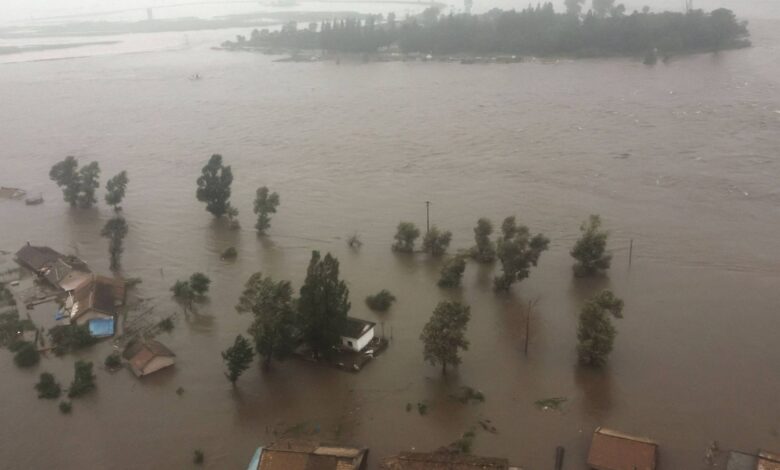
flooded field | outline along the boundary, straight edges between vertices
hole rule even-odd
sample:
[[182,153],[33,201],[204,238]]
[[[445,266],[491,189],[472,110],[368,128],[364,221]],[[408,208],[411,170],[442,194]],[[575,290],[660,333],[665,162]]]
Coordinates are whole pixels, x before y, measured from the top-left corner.
[[[632,60],[534,61],[513,65],[275,63],[268,56],[213,51],[193,33],[189,49],[0,65],[0,185],[20,187],[46,198],[44,205],[29,207],[17,201],[0,201],[0,250],[14,251],[28,241],[79,255],[97,272],[108,272],[107,242],[98,233],[112,212],[105,204],[88,211],[69,209],[47,174],[51,165],[68,155],[101,162],[102,180],[126,169],[131,179],[123,210],[130,226],[122,274],[144,279],[137,293],[162,317],[178,310],[167,291],[176,279],[204,270],[213,280],[211,300],[197,315],[178,316],[174,331],[159,338],[178,355],[177,367],[139,381],[127,369],[111,375],[98,367],[97,392],[74,402],[73,415],[61,416],[55,404],[36,399],[33,386],[40,371],[51,371],[67,385],[75,357],[45,358],[35,370],[17,370],[8,351],[0,351],[0,468],[188,468],[195,448],[206,452],[206,468],[244,468],[256,447],[287,431],[369,446],[371,463],[402,450],[431,450],[451,442],[481,420],[490,418],[498,433],[477,432],[474,453],[505,457],[527,469],[552,469],[555,446],[566,446],[566,469],[583,469],[591,431],[599,424],[659,440],[663,469],[704,469],[704,451],[713,439],[726,448],[780,450],[780,350],[776,347],[780,327],[780,22],[753,21],[753,49],[681,58],[650,68]],[[253,366],[233,389],[224,376],[220,354],[251,321],[233,310],[244,282],[256,270],[300,286],[313,249],[332,252],[339,260],[352,297],[352,315],[383,323],[390,348],[357,375],[295,361],[274,364],[269,372]],[[431,201],[431,222],[453,232],[453,249],[471,247],[476,219],[513,216],[553,240],[536,270],[506,296],[491,292],[491,270],[469,263],[461,290],[447,292],[436,287],[440,263],[425,256],[398,256],[389,249],[396,224],[403,219],[425,226],[425,200]],[[584,298],[607,285],[627,302],[614,351],[604,371],[576,367],[576,319]],[[470,346],[459,369],[445,377],[423,361],[419,334],[438,300],[455,297],[471,305]],[[607,279],[574,281],[568,252],[582,219],[599,212],[610,230],[614,262]],[[213,219],[195,199],[195,180],[211,153],[221,153],[234,172],[233,197],[243,229],[235,232]],[[256,237],[252,209],[254,190],[263,184],[280,193],[282,202],[267,238]],[[387,316],[379,318],[364,307],[363,298],[386,287],[399,298]],[[449,398],[463,384],[483,391],[485,403],[463,405]],[[533,402],[548,397],[567,397],[561,412],[539,410]],[[101,365],[111,346],[105,343],[77,355]],[[528,302],[535,300],[528,358],[523,353]],[[230,245],[239,249],[236,262],[221,262],[219,254]],[[357,253],[344,240],[357,231],[365,244]],[[428,415],[406,411],[406,404],[428,403]],[[628,267],[629,240],[634,239],[633,265]]]

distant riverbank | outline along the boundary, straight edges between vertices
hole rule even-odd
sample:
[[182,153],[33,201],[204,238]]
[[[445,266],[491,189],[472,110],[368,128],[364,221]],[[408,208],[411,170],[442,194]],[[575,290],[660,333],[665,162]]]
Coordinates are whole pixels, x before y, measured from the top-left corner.
[[437,9],[431,7],[419,15],[398,21],[392,13],[385,18],[381,15],[310,23],[306,29],[299,29],[296,22],[288,22],[279,31],[253,30],[250,37],[238,36],[235,41],[225,41],[221,48],[229,50],[253,50],[269,53],[288,53],[293,61],[305,61],[354,55],[370,61],[407,60],[460,60],[468,63],[518,61],[517,57],[643,57],[647,63],[676,55],[741,48],[751,46],[746,22],[740,22],[731,10],[719,9],[708,13],[701,10],[693,10],[686,13],[651,13],[649,9],[627,15],[621,6],[599,11],[556,13],[551,3],[530,8],[520,11],[493,10],[481,15],[461,14],[440,15]]

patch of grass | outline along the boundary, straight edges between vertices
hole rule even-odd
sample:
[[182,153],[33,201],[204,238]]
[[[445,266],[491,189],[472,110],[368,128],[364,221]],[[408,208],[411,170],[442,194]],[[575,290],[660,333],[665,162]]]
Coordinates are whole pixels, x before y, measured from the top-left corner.
[[454,452],[466,454],[472,453],[471,452],[476,435],[476,431],[472,428],[467,431],[457,440],[450,444],[449,449]]
[[221,259],[224,260],[233,260],[237,258],[237,250],[233,247],[228,247],[221,255]]
[[467,386],[462,386],[457,394],[450,396],[453,398],[464,404],[466,404],[473,401],[474,402],[480,403],[485,401],[485,397],[483,393],[479,391]]
[[564,397],[553,397],[551,398],[541,399],[534,402],[538,409],[545,410],[553,410],[557,411],[561,409],[562,405],[568,400]]
[[70,414],[72,410],[72,406],[71,402],[67,401],[61,401],[59,404],[59,409],[62,414]]
[[423,402],[418,402],[417,404],[417,408],[419,415],[423,416],[427,414],[428,410],[428,406],[427,403]]
[[75,351],[89,347],[97,343],[98,339],[93,337],[89,331],[88,325],[59,325],[50,329],[48,333],[51,340],[53,350],[56,355],[60,356],[69,352]]

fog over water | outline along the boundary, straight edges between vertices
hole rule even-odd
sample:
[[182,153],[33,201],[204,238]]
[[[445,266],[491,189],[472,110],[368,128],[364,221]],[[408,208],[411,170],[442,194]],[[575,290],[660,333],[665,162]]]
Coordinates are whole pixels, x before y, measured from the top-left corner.
[[[268,56],[209,49],[243,30],[190,32],[185,46],[180,32],[114,36],[119,45],[58,55],[53,52],[23,54],[0,65],[0,186],[19,186],[46,199],[41,207],[0,200],[0,250],[14,251],[27,241],[78,254],[98,272],[108,272],[107,242],[98,233],[113,212],[102,203],[92,210],[69,209],[47,174],[51,165],[69,155],[100,162],[103,180],[124,169],[131,176],[124,212],[130,226],[122,274],[144,278],[138,293],[161,317],[178,310],[167,291],[175,280],[201,270],[213,277],[211,300],[198,315],[178,316],[175,330],[159,338],[178,354],[177,367],[140,381],[126,370],[113,374],[97,368],[97,393],[75,401],[71,417],[36,397],[32,388],[40,372],[51,371],[67,386],[75,357],[46,358],[33,370],[17,370],[8,351],[0,350],[0,469],[189,468],[195,448],[206,451],[206,469],[244,468],[256,447],[303,423],[318,438],[370,446],[371,463],[402,450],[431,450],[451,442],[482,419],[491,419],[499,433],[478,432],[473,453],[505,457],[529,470],[552,468],[556,445],[566,446],[566,469],[583,469],[592,430],[601,425],[658,439],[663,469],[700,469],[706,447],[716,439],[724,449],[780,449],[780,351],[777,347],[780,298],[780,23],[775,2],[697,1],[699,7],[732,6],[740,17],[751,17],[752,49],[679,57],[651,68],[634,59],[557,60],[481,66],[439,63],[276,63]],[[384,323],[385,334],[392,339],[389,350],[355,375],[290,360],[264,372],[254,365],[233,389],[224,376],[220,354],[252,321],[233,310],[244,282],[256,270],[300,286],[313,249],[337,255],[352,296],[352,315]],[[389,250],[396,224],[403,219],[425,226],[425,200],[431,200],[432,222],[453,232],[452,249],[471,247],[476,219],[487,216],[497,224],[509,214],[553,240],[538,267],[506,296],[493,293],[491,269],[469,263],[461,289],[447,292],[436,287],[440,262],[421,255],[400,257]],[[627,302],[612,356],[603,372],[576,367],[576,317],[585,298],[607,286]],[[458,370],[442,379],[439,369],[423,362],[419,333],[437,302],[451,297],[471,305],[470,345]],[[195,180],[211,153],[221,153],[234,171],[233,198],[243,229],[235,232],[213,219],[195,199]],[[583,218],[599,212],[610,232],[614,263],[607,279],[573,280],[569,252]],[[251,202],[261,184],[279,192],[282,201],[267,238],[256,237]],[[385,287],[399,298],[385,318],[369,312],[362,299]],[[448,397],[462,384],[483,390],[486,403],[464,406]],[[536,299],[528,358],[522,353],[528,302]],[[101,364],[112,346],[105,342],[76,356]],[[534,400],[567,396],[562,412],[537,410]],[[365,244],[358,253],[348,249],[344,239],[357,230]],[[406,404],[426,401],[431,409],[426,416],[405,412]],[[219,253],[234,245],[240,256],[233,264],[220,261]],[[86,5],[74,0],[57,5],[62,12]],[[41,11],[45,3],[33,2],[21,12]],[[634,239],[634,259],[628,269],[628,243]],[[647,2],[652,6],[675,8],[676,2]]]

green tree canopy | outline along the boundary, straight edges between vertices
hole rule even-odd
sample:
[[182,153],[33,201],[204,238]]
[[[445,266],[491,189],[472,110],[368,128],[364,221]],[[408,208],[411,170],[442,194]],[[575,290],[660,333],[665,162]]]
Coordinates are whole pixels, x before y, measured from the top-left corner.
[[623,301],[615,296],[610,290],[604,290],[596,295],[587,302],[581,310],[577,335],[578,339],[578,345],[577,350],[580,363],[584,365],[599,367],[605,365],[608,355],[612,352],[616,330],[612,324],[611,317],[622,318],[622,312],[624,305]]
[[385,289],[383,289],[376,294],[367,296],[365,300],[367,306],[372,310],[379,312],[386,312],[392,305],[396,301],[396,297],[389,291]]
[[78,161],[74,156],[69,156],[64,160],[57,163],[51,168],[49,175],[51,180],[55,182],[58,186],[62,188],[64,200],[74,208],[78,203],[78,198],[81,185],[80,173],[78,171]]
[[442,301],[436,307],[430,320],[424,327],[420,337],[424,345],[424,359],[434,365],[441,364],[443,373],[445,373],[448,365],[458,365],[461,361],[459,350],[468,350],[469,342],[465,337],[465,331],[470,319],[470,307],[455,301]]
[[505,219],[502,225],[502,234],[497,243],[497,256],[502,266],[502,275],[495,278],[494,283],[496,291],[507,291],[514,282],[523,280],[529,276],[531,266],[535,267],[542,252],[546,251],[549,245],[549,239],[541,234],[531,236],[529,229],[525,226],[517,224],[514,216]]
[[231,194],[231,186],[233,179],[232,171],[230,166],[224,166],[222,156],[218,154],[213,154],[206,165],[202,168],[202,174],[197,180],[197,187],[196,196],[198,200],[207,204],[206,210],[216,217],[221,217],[227,214],[232,207],[229,202]]
[[208,292],[211,281],[209,277],[204,274],[200,272],[195,272],[197,273],[192,274],[189,280],[189,283],[192,290],[197,296],[205,296]]
[[466,262],[464,256],[456,256],[449,259],[443,266],[440,273],[440,279],[438,282],[439,287],[446,288],[452,288],[457,287],[460,285],[462,277],[466,267]]
[[419,230],[412,222],[400,222],[397,228],[397,231],[394,237],[395,241],[392,248],[396,251],[410,253],[414,251],[414,246],[416,239],[421,235]]
[[110,266],[112,270],[116,270],[120,267],[121,261],[121,256],[123,252],[123,242],[128,233],[128,225],[124,217],[116,216],[107,221],[101,231],[101,236],[107,238],[109,242]]
[[246,284],[236,309],[240,313],[250,313],[255,317],[249,331],[255,342],[255,348],[259,355],[263,356],[265,368],[270,365],[273,358],[284,359],[293,351],[295,344],[294,330],[295,326],[295,302],[291,285],[288,281],[275,282],[272,278],[263,276],[260,272],[251,275]]
[[475,260],[481,263],[490,263],[494,261],[496,256],[496,248],[495,244],[490,238],[493,231],[493,226],[491,221],[486,218],[480,218],[474,230],[476,246],[472,248],[472,255]]
[[230,382],[234,385],[238,379],[250,366],[254,358],[254,352],[249,341],[245,339],[242,335],[238,335],[235,340],[234,344],[221,353],[223,359],[228,369],[226,376]]
[[440,256],[444,254],[449,246],[452,238],[452,233],[449,231],[440,231],[434,224],[424,236],[422,245],[423,251],[435,256]]
[[95,377],[93,373],[93,363],[80,360],[75,363],[74,368],[75,370],[74,379],[69,388],[68,395],[69,398],[73,398],[81,396],[87,393],[95,388]]
[[80,184],[79,193],[77,199],[79,207],[84,209],[91,208],[97,201],[95,195],[95,191],[99,186],[99,182],[100,168],[98,162],[93,161],[79,170],[80,178]]
[[126,171],[122,171],[107,181],[106,188],[105,200],[108,205],[113,206],[115,211],[120,210],[119,206],[125,197],[126,190],[129,180]]
[[270,214],[275,214],[280,203],[279,195],[276,192],[270,193],[268,188],[264,186],[257,189],[256,196],[254,203],[254,213],[258,215],[258,220],[255,226],[257,230],[260,234],[265,234],[267,229],[270,228]]
[[305,281],[300,290],[299,307],[300,326],[303,339],[316,356],[328,356],[340,342],[341,334],[345,325],[347,316],[351,306],[349,299],[349,291],[345,283],[339,277],[339,261],[329,253],[322,259],[318,251],[313,251]]
[[611,255],[606,252],[606,248],[608,236],[608,232],[601,229],[602,222],[598,215],[591,215],[587,222],[583,223],[580,228],[581,234],[580,238],[576,241],[570,252],[571,256],[577,260],[573,268],[575,276],[580,277],[591,276],[603,271],[609,269],[611,262]]
[[61,393],[61,387],[52,374],[44,371],[40,376],[39,382],[35,385],[35,389],[38,393],[38,398],[49,399],[56,399],[60,397]]

